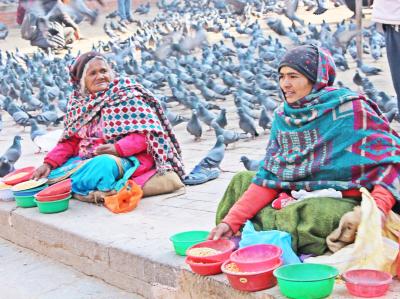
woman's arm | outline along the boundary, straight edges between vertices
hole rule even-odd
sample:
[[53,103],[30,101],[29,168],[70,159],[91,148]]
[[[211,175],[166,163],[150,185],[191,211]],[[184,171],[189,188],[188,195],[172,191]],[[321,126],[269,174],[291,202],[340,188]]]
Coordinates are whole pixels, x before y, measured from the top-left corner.
[[218,239],[230,236],[237,232],[240,228],[247,220],[252,218],[263,208],[273,201],[278,196],[278,191],[270,188],[260,186],[252,183],[242,196],[232,207],[220,224],[212,230],[209,236],[209,239]]
[[375,185],[371,193],[372,197],[374,198],[377,205],[380,210],[381,210],[386,216],[396,203],[395,199],[391,192],[387,190],[387,189],[380,185]]
[[144,134],[134,133],[132,133],[121,139],[116,143],[115,142],[115,147],[119,157],[127,157],[143,152],[147,150],[147,146],[146,137]]
[[62,142],[60,142],[48,153],[44,159],[44,163],[50,165],[52,169],[56,168],[60,166],[66,162],[70,157],[77,156],[79,151],[79,143],[81,139],[79,137],[73,136],[73,137]]

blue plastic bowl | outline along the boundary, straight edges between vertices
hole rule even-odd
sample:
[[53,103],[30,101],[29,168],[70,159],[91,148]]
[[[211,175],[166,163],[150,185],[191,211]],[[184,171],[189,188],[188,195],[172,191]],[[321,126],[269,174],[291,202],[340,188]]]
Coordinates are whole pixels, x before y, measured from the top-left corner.
[[13,191],[14,196],[33,196],[42,190],[48,187],[48,185],[46,184],[35,188],[19,191]]

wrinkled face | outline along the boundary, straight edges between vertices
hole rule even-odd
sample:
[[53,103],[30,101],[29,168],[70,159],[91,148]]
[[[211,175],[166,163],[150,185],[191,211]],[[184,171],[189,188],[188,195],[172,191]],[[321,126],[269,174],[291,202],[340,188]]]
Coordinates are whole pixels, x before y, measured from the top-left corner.
[[105,90],[109,85],[112,79],[112,71],[108,65],[104,60],[100,59],[94,59],[90,61],[88,66],[84,80],[85,82],[85,86],[89,93],[94,93]]
[[299,72],[287,66],[283,66],[279,72],[279,81],[280,87],[284,94],[286,101],[290,104],[294,103],[309,94],[312,90],[313,84],[308,78]]

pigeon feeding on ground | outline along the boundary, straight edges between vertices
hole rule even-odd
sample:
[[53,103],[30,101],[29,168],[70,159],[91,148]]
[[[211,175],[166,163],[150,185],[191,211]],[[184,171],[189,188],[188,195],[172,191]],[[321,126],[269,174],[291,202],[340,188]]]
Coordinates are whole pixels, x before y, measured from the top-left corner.
[[195,137],[195,141],[199,141],[202,135],[202,128],[199,120],[197,116],[197,112],[196,109],[192,109],[192,116],[190,120],[188,122],[186,126],[186,128],[187,132],[188,132]]

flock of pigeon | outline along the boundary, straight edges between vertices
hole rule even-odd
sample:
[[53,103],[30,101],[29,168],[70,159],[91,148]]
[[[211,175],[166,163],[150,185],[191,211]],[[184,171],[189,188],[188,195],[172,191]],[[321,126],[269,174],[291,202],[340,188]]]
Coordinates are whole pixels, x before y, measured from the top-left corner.
[[[330,50],[339,69],[349,70],[349,61],[357,60],[357,67],[353,80],[365,94],[376,102],[391,121],[395,118],[399,121],[396,99],[377,89],[370,78],[382,71],[378,68],[364,64],[356,58],[354,37],[362,33],[364,40],[364,52],[377,61],[381,58],[384,39],[374,26],[358,31],[351,20],[332,25],[325,22],[319,25],[306,24],[296,14],[298,1],[246,0],[159,0],[155,9],[148,4],[138,7],[136,14],[148,14],[151,9],[158,10],[157,16],[146,21],[139,21],[132,35],[124,39],[117,34],[115,14],[109,15],[103,28],[111,38],[110,42],[98,41],[92,49],[104,53],[118,75],[132,77],[154,93],[161,102],[172,125],[186,125],[186,131],[197,141],[202,138],[204,127],[215,131],[216,144],[198,164],[208,168],[219,168],[227,147],[245,138],[257,138],[261,130],[268,130],[275,110],[281,102],[276,69],[288,46],[309,43],[316,43]],[[72,91],[66,69],[75,58],[69,51],[62,56],[55,56],[38,51],[32,55],[22,54],[16,48],[15,52],[0,51],[0,109],[0,130],[2,129],[1,114],[8,113],[18,126],[30,126],[32,141],[41,147],[37,141],[48,133],[45,127],[58,126],[66,109],[68,96]],[[0,158],[0,177],[11,171],[21,154],[20,136],[15,136],[13,144]],[[257,169],[258,162],[243,156],[241,160],[248,169]],[[177,114],[171,106],[178,106],[187,110],[183,115]],[[279,14],[291,19],[291,26],[285,26]],[[234,104],[234,111],[228,110],[228,104]],[[231,123],[238,119],[237,126]],[[293,3],[290,7],[284,3]],[[337,81],[342,86],[347,85]]]

